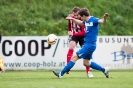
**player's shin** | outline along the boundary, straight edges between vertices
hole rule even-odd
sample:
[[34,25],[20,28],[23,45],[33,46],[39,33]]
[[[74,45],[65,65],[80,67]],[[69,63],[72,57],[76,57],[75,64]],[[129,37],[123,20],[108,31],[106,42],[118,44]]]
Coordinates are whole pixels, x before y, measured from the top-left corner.
[[96,63],[94,62],[90,62],[90,67],[97,70],[104,72],[105,70],[105,69]]
[[72,68],[75,64],[75,62],[71,61],[63,68],[63,70],[61,72],[61,76],[62,76]]
[[70,61],[74,51],[73,49],[69,49],[67,55],[67,63],[69,63],[69,61]]

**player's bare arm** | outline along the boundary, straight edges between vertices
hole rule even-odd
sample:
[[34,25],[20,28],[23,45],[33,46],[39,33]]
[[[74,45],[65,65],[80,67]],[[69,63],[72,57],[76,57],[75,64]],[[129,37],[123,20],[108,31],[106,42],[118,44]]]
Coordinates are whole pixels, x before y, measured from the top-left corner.
[[82,21],[71,17],[66,17],[66,20],[72,20],[77,24],[81,26],[84,25]]
[[106,22],[109,16],[108,12],[107,14],[106,12],[103,17],[104,18],[97,20],[99,21],[97,22],[102,24]]

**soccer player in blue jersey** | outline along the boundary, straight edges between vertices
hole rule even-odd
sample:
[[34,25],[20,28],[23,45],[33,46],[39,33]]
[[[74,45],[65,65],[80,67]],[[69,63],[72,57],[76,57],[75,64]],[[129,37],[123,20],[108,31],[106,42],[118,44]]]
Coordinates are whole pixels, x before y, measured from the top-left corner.
[[85,31],[84,44],[82,48],[75,53],[77,54],[72,57],[70,62],[63,68],[61,72],[57,72],[53,70],[53,72],[57,77],[62,78],[64,74],[68,71],[74,66],[76,61],[79,59],[83,58],[83,62],[84,66],[90,67],[97,70],[101,71],[105,74],[106,78],[109,78],[109,69],[107,68],[102,67],[96,63],[92,61],[91,60],[94,50],[95,52],[96,47],[97,35],[98,37],[99,24],[101,24],[105,23],[109,15],[106,12],[104,15],[102,19],[101,19],[91,16],[89,10],[86,8],[82,8],[78,13],[81,17],[81,18],[83,21],[76,19],[75,19],[71,17],[68,17],[65,19],[72,20],[79,25],[85,25]]
[[[68,20],[68,27],[69,41],[69,47],[67,55],[67,63],[69,63],[69,60],[70,62],[72,56],[73,56],[74,49],[79,42],[80,47],[81,46],[82,47],[84,43],[84,41],[85,29],[84,31],[85,27],[84,25],[80,26],[76,24],[76,23],[71,20]],[[81,19],[78,15],[78,10],[79,12],[80,8],[76,6],[76,7],[73,8],[72,12],[69,16],[74,18],[77,19],[81,20]],[[92,78],[93,76],[91,72],[90,71],[90,67],[86,67],[86,73],[89,78]],[[66,72],[66,74],[69,74],[69,72]]]

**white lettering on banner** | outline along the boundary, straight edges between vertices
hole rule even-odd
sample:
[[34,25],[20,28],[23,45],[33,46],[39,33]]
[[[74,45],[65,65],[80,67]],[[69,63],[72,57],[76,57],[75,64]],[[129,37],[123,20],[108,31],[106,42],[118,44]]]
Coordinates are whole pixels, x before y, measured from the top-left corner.
[[[68,41],[68,36],[58,36],[58,41],[53,45],[49,45],[46,40],[46,37],[48,36],[3,36],[2,43],[1,41],[0,48],[0,54],[2,57],[5,63],[5,69],[21,70],[38,69],[62,69],[66,64],[66,57],[68,49],[69,44]],[[93,61],[105,67],[106,66],[107,66],[111,69],[133,69],[133,36],[98,36],[97,45],[96,51],[94,52],[93,57]],[[78,60],[72,70],[85,70],[85,68],[83,65],[83,60],[81,59],[82,60]],[[78,44],[74,51],[74,53],[80,49],[80,47]]]

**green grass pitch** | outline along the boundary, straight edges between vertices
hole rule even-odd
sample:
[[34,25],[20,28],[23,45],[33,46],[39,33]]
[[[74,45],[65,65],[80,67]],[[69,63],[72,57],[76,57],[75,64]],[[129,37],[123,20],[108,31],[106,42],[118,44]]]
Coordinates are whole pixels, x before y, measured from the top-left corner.
[[0,88],[133,88],[133,70],[111,70],[110,73],[110,78],[105,78],[104,74],[102,72],[98,71],[92,71],[92,74],[95,76],[92,78],[87,78],[85,71],[71,71],[70,74],[65,74],[63,78],[61,79],[57,78],[52,72],[52,71],[41,70],[37,70],[35,71],[7,71],[3,73],[0,74]]

